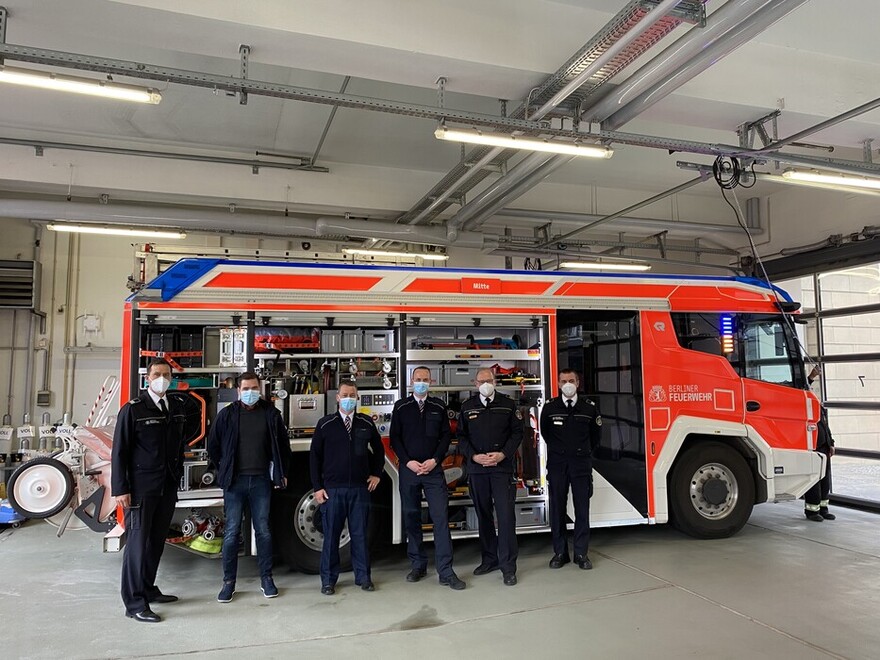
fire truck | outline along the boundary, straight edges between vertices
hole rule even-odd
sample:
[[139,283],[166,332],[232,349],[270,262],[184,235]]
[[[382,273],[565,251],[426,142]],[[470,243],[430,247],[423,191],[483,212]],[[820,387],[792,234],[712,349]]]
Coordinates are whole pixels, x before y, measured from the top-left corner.
[[[514,398],[523,413],[525,439],[517,455],[516,517],[518,533],[549,531],[545,451],[536,423],[542,403],[556,394],[559,369],[574,369],[580,376],[582,393],[598,405],[603,421],[601,442],[594,454],[592,526],[671,523],[696,538],[732,536],[745,524],[755,503],[797,499],[824,473],[824,457],[815,451],[819,402],[808,388],[794,323],[797,306],[784,291],[751,278],[420,268],[372,265],[299,263],[198,258],[177,262],[126,301],[121,377],[123,402],[145,387],[146,364],[151,357],[164,357],[174,366],[174,388],[197,393],[202,428],[209,425],[219,409],[237,399],[235,376],[254,370],[289,427],[294,459],[288,490],[275,493],[272,525],[281,554],[295,569],[316,572],[322,542],[321,516],[310,485],[307,454],[316,420],[336,409],[335,393],[341,381],[358,383],[360,411],[371,415],[386,443],[385,476],[374,496],[371,532],[404,543],[396,458],[387,443],[393,404],[408,393],[412,370],[419,365],[432,369],[432,393],[448,402],[453,433],[460,404],[475,393],[474,377],[478,368],[493,368],[500,391]],[[467,468],[454,439],[444,466],[449,490],[449,521],[454,538],[477,536],[477,522],[467,488]],[[203,501],[212,485],[201,442],[194,442],[181,488],[181,507],[190,499]],[[422,522],[431,529],[426,507]]]

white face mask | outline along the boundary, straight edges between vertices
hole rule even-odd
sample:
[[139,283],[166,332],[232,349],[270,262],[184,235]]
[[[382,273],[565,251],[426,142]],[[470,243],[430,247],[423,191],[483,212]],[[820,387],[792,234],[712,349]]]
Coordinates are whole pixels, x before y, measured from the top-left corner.
[[573,383],[563,383],[560,388],[563,395],[567,398],[572,398],[576,394],[577,390],[577,386]]
[[161,376],[149,381],[149,389],[155,394],[161,398],[169,388],[171,381],[164,377]]
[[495,391],[495,385],[492,383],[482,383],[479,387],[479,391],[482,396],[488,399],[492,397]]

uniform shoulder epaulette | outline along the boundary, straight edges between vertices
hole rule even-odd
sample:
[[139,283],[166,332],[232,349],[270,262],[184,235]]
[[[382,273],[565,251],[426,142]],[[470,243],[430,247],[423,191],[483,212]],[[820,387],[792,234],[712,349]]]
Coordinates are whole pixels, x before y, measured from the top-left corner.
[[142,399],[138,398],[134,398],[127,403],[132,404],[140,403]]

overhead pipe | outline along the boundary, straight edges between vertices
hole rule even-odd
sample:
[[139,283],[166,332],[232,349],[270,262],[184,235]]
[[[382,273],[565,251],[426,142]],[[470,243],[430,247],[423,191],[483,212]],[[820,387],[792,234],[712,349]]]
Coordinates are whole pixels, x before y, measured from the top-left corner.
[[[683,0],[664,0],[661,4],[653,8],[645,18],[586,67],[541,107],[527,118],[531,121],[538,121],[544,117],[600,70],[609,62],[631,45],[633,41],[673,11]],[[451,197],[453,193],[504,152],[504,148],[494,147],[456,181],[439,194],[427,207],[410,220],[408,224],[417,224],[426,219]]]
[[[683,221],[674,221],[640,217],[619,217],[614,220],[615,226],[623,228],[628,228],[650,230],[673,229],[678,232],[688,232],[702,236],[712,233],[733,233],[740,234],[743,230],[737,225],[726,225],[710,223]],[[542,219],[548,221],[558,220],[563,222],[584,223],[589,223],[604,217],[597,214],[543,210],[504,208],[496,213],[494,217],[510,217],[536,219]]]
[[748,155],[759,154],[763,154],[774,151],[785,146],[792,145],[802,139],[850,119],[861,115],[880,107],[880,97],[869,102],[812,126],[786,138],[773,142],[758,150],[749,150]]
[[[347,236],[367,239],[382,238],[434,245],[447,246],[449,242],[444,227],[410,226],[382,221],[363,221],[341,218],[319,218],[291,217],[278,214],[228,212],[221,209],[207,209],[154,207],[150,206],[5,199],[0,201],[0,217],[6,217],[48,221],[59,220],[146,227],[171,227],[195,231],[256,234],[283,237],[312,237]],[[459,246],[483,249],[497,244],[497,238],[473,232],[461,232]]]
[[[398,242],[448,246],[451,242],[447,235],[447,229],[441,226],[413,225],[403,225],[392,223],[344,218],[325,218],[316,220],[315,228],[317,237],[348,236],[373,239],[373,238],[391,240]],[[498,237],[475,232],[461,232],[456,235],[455,245],[462,248],[493,249],[498,246]]]
[[707,18],[706,27],[694,27],[634,73],[625,81],[619,85],[599,94],[582,115],[582,119],[592,121],[603,121],[628,101],[659,80],[664,80],[683,64],[691,60],[706,48],[716,43],[756,11],[778,0],[729,0]]
[[602,121],[602,129],[613,131],[627,123],[721,59],[762,32],[808,0],[780,0],[775,3],[770,3],[747,18],[734,28],[728,31],[724,37],[707,46],[690,60],[679,67],[673,72],[647,88]]
[[452,231],[456,231],[466,223],[471,217],[506,193],[510,188],[554,158],[553,154],[534,152],[529,154],[513,167],[507,174],[500,177],[471,201],[460,208],[458,212],[447,221],[447,227]]
[[[651,10],[646,17],[614,43],[529,117],[533,121],[540,120],[589,80],[595,73],[599,71],[657,23],[671,13],[682,0],[664,0],[660,4]],[[476,226],[483,224],[490,215],[485,215],[485,209],[493,204],[492,196],[482,196],[466,204],[449,222],[454,229],[463,225],[467,220],[478,214],[484,215],[475,222]],[[514,185],[520,185],[519,182],[551,159],[538,154],[532,154],[519,164],[528,163],[525,167],[512,170],[500,178],[505,181],[503,186],[505,190]],[[460,179],[452,188],[458,188],[462,184]],[[543,177],[537,179],[533,178],[535,184]],[[424,217],[423,213],[416,217]]]
[[649,205],[706,181],[710,177],[707,172],[701,171],[698,177],[634,204],[618,212],[602,217],[574,230],[545,242],[537,247],[542,248],[557,242],[570,238],[587,230],[624,216],[629,213]]
[[464,225],[465,229],[473,230],[482,226],[499,210],[523,194],[523,188],[530,189],[554,172],[570,162],[574,157],[563,157],[551,158],[527,176],[519,179],[493,202],[471,217]]

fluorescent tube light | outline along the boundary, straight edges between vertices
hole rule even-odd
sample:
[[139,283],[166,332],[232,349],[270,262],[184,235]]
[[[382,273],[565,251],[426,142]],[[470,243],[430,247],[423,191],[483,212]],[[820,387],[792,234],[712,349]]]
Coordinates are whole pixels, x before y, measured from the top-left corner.
[[36,70],[14,68],[0,65],[0,82],[45,89],[61,91],[150,104],[159,104],[162,98],[160,92],[156,89],[118,83],[110,81],[77,77]]
[[565,268],[591,270],[602,270],[625,271],[643,272],[651,269],[651,265],[643,263],[603,262],[561,262],[560,267]]
[[532,137],[482,131],[477,129],[449,128],[441,124],[434,132],[437,139],[499,147],[564,154],[595,158],[603,158],[607,159],[613,156],[613,150],[605,146],[573,142],[561,142]]
[[445,261],[449,259],[448,255],[431,253],[413,253],[389,251],[365,249],[345,248],[341,251],[348,255],[371,256],[391,257],[400,258],[420,258],[427,261]]
[[814,170],[807,170],[787,169],[782,173],[782,177],[787,180],[838,186],[844,186],[848,188],[862,188],[874,190],[880,190],[880,179],[832,173],[827,173]]
[[52,223],[47,225],[48,230],[59,232],[84,233],[91,234],[148,237],[158,238],[181,239],[186,238],[186,233],[178,231],[165,230],[140,229],[121,227],[112,227],[97,225],[86,225],[63,223]]

